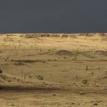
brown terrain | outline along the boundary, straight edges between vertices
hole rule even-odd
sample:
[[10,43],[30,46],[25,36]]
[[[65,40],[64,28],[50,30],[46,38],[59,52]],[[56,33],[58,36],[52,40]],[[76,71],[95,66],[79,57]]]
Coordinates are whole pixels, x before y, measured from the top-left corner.
[[0,34],[0,107],[107,107],[107,36],[103,34],[95,33],[97,34],[46,34],[42,33],[40,34],[19,34]]

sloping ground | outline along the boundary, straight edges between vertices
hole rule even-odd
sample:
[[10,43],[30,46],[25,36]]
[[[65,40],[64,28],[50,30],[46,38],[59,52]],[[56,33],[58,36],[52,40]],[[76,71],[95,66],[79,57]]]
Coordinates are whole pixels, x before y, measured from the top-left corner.
[[0,36],[0,94],[0,104],[6,107],[10,106],[21,107],[35,107],[35,105],[39,107],[69,107],[88,107],[92,106],[107,107],[107,37],[98,35],[92,36],[86,37],[88,36],[77,36],[73,37],[69,36],[52,36],[54,37],[48,35],[49,37],[43,35],[34,36],[38,34],[11,34],[4,34]]
[[[102,36],[98,35],[88,37],[86,36],[80,36],[70,37],[72,36],[64,37],[43,37],[37,36],[32,38],[31,35],[27,35],[18,34],[20,35],[15,34],[13,35],[6,35],[0,36],[0,40],[1,52],[0,51],[1,66],[3,69],[3,73],[1,76],[1,80],[2,84],[9,86],[9,85],[18,86],[24,87],[25,85],[27,88],[28,83],[32,86],[33,84],[33,87],[37,87],[39,83],[39,87],[43,87],[43,88],[48,86],[48,88],[54,87],[58,88],[73,88],[71,87],[87,88],[93,89],[94,87],[101,88],[106,88],[106,71],[107,51],[107,47],[106,36]],[[10,76],[12,77],[8,77],[8,73]],[[98,65],[101,64],[103,65]],[[5,71],[5,76],[4,74]],[[74,74],[72,73],[75,72]]]

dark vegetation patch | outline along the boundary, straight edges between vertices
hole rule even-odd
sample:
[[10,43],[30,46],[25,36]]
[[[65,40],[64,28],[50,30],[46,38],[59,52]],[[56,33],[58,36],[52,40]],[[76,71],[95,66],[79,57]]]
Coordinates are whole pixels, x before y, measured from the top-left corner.
[[85,95],[86,93],[82,91],[80,91],[79,94],[81,95]]
[[73,52],[66,50],[60,50],[56,52],[56,55],[68,55],[69,56],[74,55],[74,52]]
[[80,51],[76,50],[78,51],[72,51],[64,50],[60,50],[56,52],[56,56],[57,55],[63,56],[61,55],[66,56],[71,56],[75,57],[76,60],[77,58],[77,56],[80,55],[90,58],[95,58],[95,54],[91,51]]
[[99,104],[97,103],[92,104],[95,106],[96,106]]
[[55,92],[53,95],[52,93],[52,96],[56,96]]
[[45,63],[47,61],[41,60],[31,60],[27,59],[23,59],[21,60],[11,60],[12,62],[16,62],[20,64],[25,63],[31,63],[40,62]]
[[84,85],[88,84],[88,80],[84,79],[86,80],[82,80],[82,82]]
[[36,59],[38,60],[30,60],[26,59],[28,60],[24,59],[19,59],[21,60],[15,59],[10,60],[15,63],[13,64],[18,66],[19,64],[19,66],[22,65],[33,63],[45,63],[50,62],[57,61],[57,59],[53,59],[41,60]]
[[101,51],[96,51],[94,52],[100,55],[107,56],[107,51],[103,51],[99,50]]
[[91,58],[96,58],[96,54],[97,55],[107,56],[107,51],[100,51],[102,50],[94,51],[81,51],[77,50],[73,51],[65,50],[60,50],[56,52],[56,55],[63,56],[72,56],[77,57],[79,55],[86,56],[84,57]]
[[4,72],[3,71],[0,67],[0,74]]
[[38,80],[44,80],[43,76],[39,75],[36,76]]
[[52,87],[38,86],[31,86],[17,85],[15,86],[5,85],[0,86],[3,88],[0,88],[4,91],[11,91],[11,90],[15,92],[20,92],[18,93],[23,92],[30,92],[34,91],[35,93],[35,91],[42,92],[51,92],[49,91],[54,92],[59,91],[63,90],[61,91],[65,90],[59,87]]

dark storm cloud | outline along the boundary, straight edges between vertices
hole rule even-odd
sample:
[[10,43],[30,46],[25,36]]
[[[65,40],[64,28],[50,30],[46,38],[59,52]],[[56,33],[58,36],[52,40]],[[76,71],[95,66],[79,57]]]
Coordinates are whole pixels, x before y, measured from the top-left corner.
[[0,0],[0,32],[106,32],[107,30],[107,8],[106,3],[107,5],[107,0]]

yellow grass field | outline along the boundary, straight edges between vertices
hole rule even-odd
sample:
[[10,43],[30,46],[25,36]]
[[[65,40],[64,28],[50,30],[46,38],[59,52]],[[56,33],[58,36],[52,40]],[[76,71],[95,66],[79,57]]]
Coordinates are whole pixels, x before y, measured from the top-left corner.
[[19,34],[0,34],[0,107],[107,107],[107,36],[97,33],[86,36],[86,34],[32,34]]

